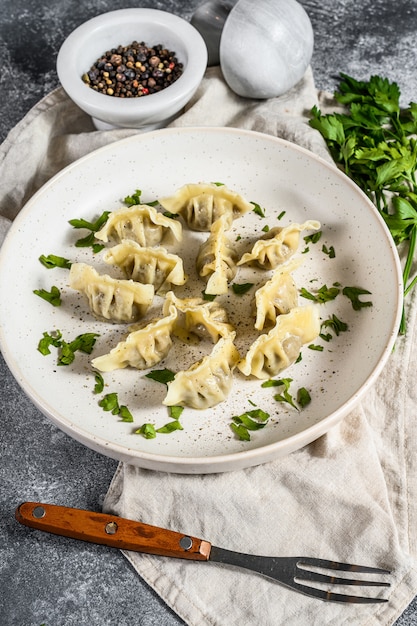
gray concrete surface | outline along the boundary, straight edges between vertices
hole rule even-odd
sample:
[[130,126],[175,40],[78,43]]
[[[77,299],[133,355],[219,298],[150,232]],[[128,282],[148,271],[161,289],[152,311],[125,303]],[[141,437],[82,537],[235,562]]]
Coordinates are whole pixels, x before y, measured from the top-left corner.
[[[6,626],[105,626],[178,626],[182,623],[138,576],[119,552],[58,537],[29,532],[14,521],[14,510],[21,500],[43,500],[82,508],[99,509],[117,463],[92,451],[65,435],[43,417],[22,392],[0,356],[0,623]],[[417,50],[415,41],[417,28],[417,2],[412,0],[301,0],[311,19],[315,33],[315,48],[312,63],[317,88],[334,91],[340,71],[365,79],[372,74],[380,74],[399,83],[404,103],[417,99]],[[146,6],[170,11],[189,19],[200,0],[170,0],[151,2],[111,0],[0,0],[0,141],[4,140],[8,132],[40,98],[58,84],[55,68],[56,53],[65,37],[83,21],[99,13],[129,6]],[[417,623],[417,604],[415,600],[397,621],[395,626],[410,626]]]

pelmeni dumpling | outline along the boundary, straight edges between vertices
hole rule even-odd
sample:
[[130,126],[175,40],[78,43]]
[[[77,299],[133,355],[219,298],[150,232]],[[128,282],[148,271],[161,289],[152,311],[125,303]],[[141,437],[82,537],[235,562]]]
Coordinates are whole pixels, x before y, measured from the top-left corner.
[[269,232],[256,242],[251,251],[252,252],[245,253],[237,264],[238,266],[248,263],[254,263],[260,267],[268,270],[273,269],[290,258],[296,251],[299,245],[300,233],[305,230],[317,230],[321,227],[320,222],[314,220],[310,220],[303,223],[304,224],[293,223],[283,228],[279,227],[272,228]]
[[227,313],[224,308],[214,301],[206,301],[201,298],[190,298],[180,299],[172,292],[167,292],[163,310],[164,316],[169,311],[171,306],[174,305],[179,314],[176,320],[173,333],[182,340],[189,341],[190,335],[203,339],[209,338],[215,344],[221,337],[225,337],[234,332],[234,328],[228,321]]
[[231,227],[232,221],[253,208],[253,204],[245,200],[242,196],[223,185],[217,185],[213,183],[184,184],[173,196],[158,199],[164,209],[174,214],[180,214],[190,229],[201,231],[209,231],[213,223],[222,215],[227,215],[227,228]]
[[236,264],[238,256],[230,241],[225,234],[227,219],[227,215],[223,215],[212,224],[209,237],[200,247],[196,261],[196,267],[200,277],[207,281],[205,292],[210,295],[220,295],[228,292],[228,283],[233,279],[236,274],[237,268]]
[[177,255],[169,253],[164,247],[143,247],[133,240],[123,240],[121,243],[107,250],[103,255],[103,259],[106,263],[116,265],[122,269],[127,277],[135,281],[147,284],[153,284],[157,294],[164,294],[174,285],[184,285],[187,279],[184,271],[182,259]]
[[168,392],[162,403],[168,406],[186,406],[196,409],[203,410],[214,406],[226,399],[231,390],[233,382],[233,371],[240,357],[234,343],[235,333],[231,333],[226,337],[219,340],[213,348],[212,353],[191,366],[188,370],[178,372],[173,380],[168,383]]
[[97,317],[117,322],[135,322],[144,316],[153,301],[154,295],[154,285],[146,285],[129,280],[118,280],[106,275],[101,275],[92,267],[83,263],[72,263],[69,275],[69,283],[70,287],[81,292],[86,296],[91,310]]
[[111,238],[119,242],[125,239],[130,239],[137,242],[142,246],[154,246],[166,240],[173,239],[177,241],[182,241],[182,225],[176,220],[165,216],[154,208],[145,204],[140,204],[117,210],[110,214],[105,224],[95,235],[96,238],[107,243]]
[[302,345],[315,339],[320,334],[320,323],[318,307],[314,305],[293,308],[288,314],[279,315],[273,329],[267,334],[260,335],[251,346],[246,355],[237,365],[241,372],[247,376],[251,375],[261,379],[267,379],[275,376],[293,363],[298,357]]
[[297,269],[302,263],[302,258],[293,258],[288,262],[275,268],[272,278],[255,292],[255,305],[256,315],[255,328],[262,331],[267,321],[275,325],[277,315],[289,313],[298,303],[298,290],[291,273]]
[[158,363],[167,356],[172,346],[171,332],[177,316],[177,311],[173,305],[168,316],[152,321],[145,326],[129,333],[126,339],[120,342],[107,354],[98,357],[92,360],[93,367],[103,372],[108,372],[117,369],[122,369],[130,366],[141,370],[152,367]]

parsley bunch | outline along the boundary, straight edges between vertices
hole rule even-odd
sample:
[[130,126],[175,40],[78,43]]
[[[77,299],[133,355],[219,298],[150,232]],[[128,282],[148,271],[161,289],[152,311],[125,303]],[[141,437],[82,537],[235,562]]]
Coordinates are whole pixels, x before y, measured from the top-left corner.
[[[345,107],[346,112],[323,115],[317,107],[312,107],[310,125],[322,134],[334,160],[355,183],[362,189],[375,205],[385,221],[396,244],[407,245],[407,256],[403,272],[404,292],[405,297],[417,283],[417,276],[410,281],[410,275],[417,238],[417,185],[416,181],[417,157],[417,141],[414,136],[417,132],[417,103],[411,102],[407,108],[400,108],[400,90],[397,84],[379,76],[372,76],[369,81],[359,81],[342,73],[338,91],[334,93],[335,99]],[[405,333],[404,314],[399,332]]]

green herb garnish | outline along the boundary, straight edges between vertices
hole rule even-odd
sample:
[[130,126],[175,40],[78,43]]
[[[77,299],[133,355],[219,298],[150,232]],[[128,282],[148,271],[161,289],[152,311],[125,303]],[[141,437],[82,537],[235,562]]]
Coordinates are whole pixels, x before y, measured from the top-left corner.
[[230,427],[235,434],[240,440],[249,441],[250,441],[251,438],[248,429],[242,424],[237,424],[233,421],[230,425]]
[[184,407],[182,406],[171,406],[169,407],[168,408],[170,417],[176,420],[178,420],[182,413],[184,409]]
[[282,393],[274,395],[274,399],[279,402],[287,403],[298,411],[308,405],[311,401],[311,397],[307,389],[303,387],[299,388],[297,392],[296,402],[289,390],[293,379],[289,378],[282,379],[270,379],[261,384],[262,388],[275,387],[282,387],[283,389]]
[[340,292],[339,288],[335,286],[328,288],[325,284],[322,287],[318,289],[316,293],[314,294],[308,291],[304,288],[301,288],[300,293],[301,297],[311,300],[317,303],[323,303],[334,300]]
[[134,431],[136,433],[134,434],[139,434],[146,438],[147,439],[152,439],[156,438],[156,431],[154,425],[150,423],[146,423],[141,426],[141,427]]
[[[161,427],[156,429],[154,425],[150,423],[146,423],[136,430],[134,432],[143,436],[148,439],[156,438],[157,434],[169,434],[175,431],[184,429],[178,419],[174,419],[173,421],[169,422]],[[171,415],[178,413],[178,418],[182,411],[183,407],[169,407]],[[179,411],[175,411],[176,409],[182,409]],[[172,412],[171,409],[174,409]]]
[[[400,89],[397,83],[378,76],[373,76],[367,81],[359,81],[342,72],[338,91],[334,93],[335,99],[345,107],[345,112],[323,115],[316,106],[311,111],[310,125],[318,130],[324,138],[334,160],[344,171],[370,198],[385,221],[396,244],[406,244],[407,255],[403,271],[404,295],[408,294],[417,284],[417,277],[409,281],[414,258],[417,235],[417,184],[416,180],[417,162],[417,104],[412,102],[406,107],[400,107]],[[404,312],[399,332],[404,333],[406,329]]]
[[314,344],[309,344],[308,347],[310,350],[322,352],[324,350],[323,346]]
[[165,368],[166,369],[154,370],[144,375],[148,378],[161,383],[166,384],[171,381],[175,378],[175,373],[170,370]]
[[111,211],[105,211],[93,222],[91,222],[82,218],[80,219],[73,219],[69,220],[69,224],[73,226],[76,229],[86,229],[92,231],[86,236],[75,241],[75,247],[91,247],[95,254],[104,248],[104,244],[97,242],[94,233],[99,231],[107,221]]
[[104,389],[104,379],[100,372],[95,372],[95,380],[94,393],[97,394],[101,393]]
[[203,290],[202,295],[203,299],[206,301],[214,301],[216,297],[216,295],[214,294],[208,294],[204,291]]
[[99,406],[105,411],[110,411],[114,414],[118,414],[120,410],[118,399],[118,394],[114,392],[105,395],[99,402]]
[[306,406],[311,403],[311,398],[310,394],[306,388],[302,387],[297,391],[297,403],[301,406],[299,407],[304,408]]
[[121,421],[130,423],[133,422],[133,417],[131,413],[128,408],[124,405],[121,405],[120,408],[119,415],[121,419]]
[[129,195],[124,198],[124,203],[130,206],[136,205],[140,205],[141,204],[141,200],[142,190],[138,189],[133,193],[133,194]]
[[[348,330],[348,325],[342,321],[335,315],[333,314],[331,318],[324,320],[321,324],[321,328],[330,328],[337,337],[340,333]],[[331,339],[331,334],[330,337]]]
[[70,269],[72,264],[69,260],[61,256],[50,254],[46,256],[44,255],[39,256],[39,261],[48,269],[56,268],[57,267],[66,269]]
[[183,430],[182,426],[178,420],[174,420],[171,422],[169,422],[163,426],[157,429],[156,428],[156,433],[165,434],[169,434],[177,430]]
[[73,219],[69,220],[69,224],[76,229],[85,229],[89,230],[93,232],[98,232],[104,225],[107,221],[111,211],[104,211],[97,219],[95,222],[91,222],[82,218],[80,219]]
[[322,235],[322,231],[317,231],[309,235],[308,235],[303,238],[306,243],[313,243],[313,244],[317,243],[320,239]]
[[114,415],[120,415],[121,421],[130,423],[133,422],[133,417],[128,408],[124,405],[119,405],[118,394],[114,392],[105,395],[98,403],[101,408],[105,411],[109,411]]
[[265,217],[265,213],[261,206],[258,203],[254,202],[249,202],[254,206],[253,211],[255,213],[259,216],[263,218]]
[[232,286],[233,292],[237,295],[243,295],[249,291],[254,285],[254,283],[244,283],[240,284],[234,283]]
[[284,387],[282,393],[274,395],[274,399],[279,402],[287,403],[291,406],[298,411],[299,410],[295,403],[293,398],[289,391],[290,385],[293,379],[289,378],[283,378],[285,379],[280,379],[276,381],[278,386]]
[[51,304],[56,307],[61,305],[61,297],[60,290],[56,286],[52,286],[50,291],[43,289],[37,289],[33,290],[33,294],[37,295]]
[[250,410],[240,415],[232,417],[232,422],[230,426],[233,431],[240,440],[250,441],[250,435],[249,431],[255,431],[264,428],[270,416],[270,414],[258,408],[256,409]]
[[365,307],[371,307],[373,302],[367,301],[361,301],[359,298],[360,295],[370,295],[371,292],[361,288],[353,287],[345,287],[342,292],[345,296],[349,298],[352,304],[353,309],[357,311]]
[[329,248],[325,245],[323,245],[322,248],[322,252],[327,255],[330,257],[328,258],[335,258],[336,254],[335,255],[335,250],[333,246],[330,246]]
[[51,335],[45,332],[38,345],[38,350],[44,355],[50,354],[49,346],[53,346],[61,350],[57,362],[58,365],[68,365],[74,361],[76,351],[80,351],[91,355],[96,339],[99,335],[95,333],[87,333],[79,335],[73,341],[68,343],[63,339],[60,331],[56,331],[55,335]]
[[[129,206],[138,205],[143,204],[141,199],[142,191],[138,188],[133,194],[124,198],[123,202]],[[160,203],[156,200],[155,201],[147,202],[145,203],[149,206],[156,206]]]
[[41,354],[45,356],[50,354],[51,352],[49,348],[51,346],[58,348],[61,346],[62,336],[61,332],[58,330],[53,333],[55,334],[50,334],[46,332],[43,333],[43,338],[39,341],[38,346],[38,350]]

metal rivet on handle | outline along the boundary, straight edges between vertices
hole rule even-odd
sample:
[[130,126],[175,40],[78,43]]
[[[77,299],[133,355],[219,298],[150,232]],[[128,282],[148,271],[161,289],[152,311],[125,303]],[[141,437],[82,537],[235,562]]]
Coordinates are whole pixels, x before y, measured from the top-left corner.
[[110,522],[106,524],[105,528],[105,532],[110,535],[112,535],[116,533],[118,529],[117,523],[115,522]]
[[33,509],[32,514],[34,518],[40,519],[44,517],[46,513],[45,509],[41,506],[37,506]]
[[179,542],[181,547],[182,548],[187,551],[190,550],[193,544],[193,542],[191,538],[187,536],[183,536]]

